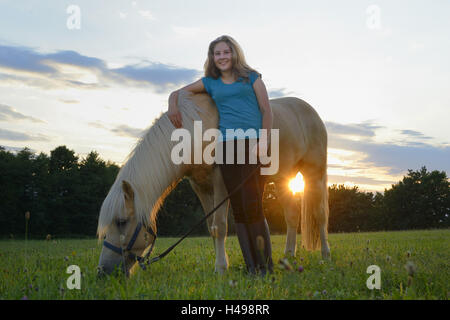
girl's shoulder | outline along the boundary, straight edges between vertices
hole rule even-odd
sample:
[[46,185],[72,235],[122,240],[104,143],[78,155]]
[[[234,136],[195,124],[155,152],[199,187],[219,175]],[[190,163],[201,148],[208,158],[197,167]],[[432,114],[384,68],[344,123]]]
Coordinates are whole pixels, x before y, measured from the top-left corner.
[[251,70],[250,75],[251,78],[256,80],[259,76],[260,77],[262,78],[262,75],[258,72],[256,71],[252,71]]
[[258,77],[261,77],[262,79],[262,75],[258,72],[254,70],[251,70],[248,75],[250,82],[251,85],[253,85],[255,81],[256,81]]
[[204,87],[208,94],[212,95],[214,88],[217,87],[219,78],[216,79],[210,76],[205,76],[201,78],[201,79],[203,83]]
[[203,76],[202,79],[215,80],[219,79],[217,78],[215,78],[211,76]]
[[200,79],[205,83],[205,82],[213,84],[218,82],[220,78],[215,78],[211,76],[204,76]]

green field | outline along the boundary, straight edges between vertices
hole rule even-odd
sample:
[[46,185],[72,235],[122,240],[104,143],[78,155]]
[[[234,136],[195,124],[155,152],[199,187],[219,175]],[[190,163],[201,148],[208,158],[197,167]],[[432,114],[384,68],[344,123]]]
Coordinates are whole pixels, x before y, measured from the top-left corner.
[[[39,240],[0,240],[0,299],[278,299],[442,299],[447,300],[450,295],[450,230],[419,231],[330,234],[329,239],[332,255],[332,261],[321,261],[320,252],[308,252],[299,248],[296,257],[288,260],[295,271],[289,271],[279,266],[277,262],[283,258],[285,235],[272,236],[275,273],[263,279],[245,275],[243,259],[235,235],[227,239],[227,250],[231,267],[226,275],[214,274],[214,250],[211,238],[188,238],[164,259],[154,264],[146,271],[140,271],[128,280],[120,276],[97,280],[96,269],[102,245],[95,240]],[[378,265],[381,270],[381,289],[369,290],[365,284],[370,274],[365,272],[370,265]],[[70,275],[65,272],[69,265],[78,265],[82,273],[80,290],[67,288],[66,282]],[[160,238],[156,244],[154,253],[161,252],[174,242],[176,238]],[[412,275],[408,275],[407,264],[412,266],[409,271]],[[302,266],[304,271],[298,272],[298,266]]]

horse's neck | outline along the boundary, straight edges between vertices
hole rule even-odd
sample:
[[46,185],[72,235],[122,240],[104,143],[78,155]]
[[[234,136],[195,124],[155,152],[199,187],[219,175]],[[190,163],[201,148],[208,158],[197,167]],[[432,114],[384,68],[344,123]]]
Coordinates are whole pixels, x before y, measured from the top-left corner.
[[121,171],[119,180],[126,180],[132,185],[137,196],[135,203],[138,214],[147,216],[150,212],[150,219],[154,221],[156,214],[164,199],[170,191],[183,176],[182,167],[173,163],[171,159],[171,148],[170,137],[163,133],[161,127],[158,127],[158,122],[156,122],[143,138],[133,152],[132,156],[128,160]]
[[[155,221],[156,214],[164,199],[176,184],[184,175],[187,166],[173,164],[171,157],[172,148],[176,142],[171,141],[171,136],[173,128],[166,113],[160,117],[146,133],[140,142],[133,151],[120,174],[120,179],[130,182],[138,196],[137,205],[141,215],[150,213],[151,220]],[[193,125],[194,121],[203,120],[204,125],[203,130],[213,127],[217,127],[217,111],[214,106],[210,97],[206,95],[201,95],[191,96],[189,93],[182,91],[179,96],[179,106],[183,116],[183,128],[188,130],[192,137],[194,130]]]

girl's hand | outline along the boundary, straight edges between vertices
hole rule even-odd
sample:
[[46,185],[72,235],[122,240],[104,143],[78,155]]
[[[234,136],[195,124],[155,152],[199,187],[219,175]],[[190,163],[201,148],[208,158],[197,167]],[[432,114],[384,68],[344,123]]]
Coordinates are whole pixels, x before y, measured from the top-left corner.
[[173,106],[169,106],[168,115],[169,118],[172,123],[175,127],[176,128],[181,128],[182,126],[182,118],[181,113],[178,108],[179,107]]
[[180,112],[178,108],[178,95],[181,90],[187,91],[191,93],[201,93],[206,92],[202,79],[199,80],[171,93],[169,97],[168,106],[169,104],[168,112],[168,116],[173,125],[177,128],[182,128],[182,117]]

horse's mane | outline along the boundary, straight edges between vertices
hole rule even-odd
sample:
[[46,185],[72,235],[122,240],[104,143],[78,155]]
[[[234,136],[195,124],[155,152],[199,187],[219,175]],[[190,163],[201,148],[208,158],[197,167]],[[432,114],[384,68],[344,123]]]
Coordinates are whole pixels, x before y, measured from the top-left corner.
[[[156,119],[150,127],[145,132],[127,158],[124,165],[119,172],[116,179],[102,205],[100,212],[97,232],[99,239],[103,238],[113,220],[125,210],[124,195],[122,189],[122,181],[126,180],[133,188],[135,200],[135,212],[137,220],[152,227],[156,232],[156,215],[165,198],[176,185],[182,177],[181,166],[173,163],[171,159],[171,149],[178,141],[171,142],[171,135],[174,128],[166,112]],[[178,105],[183,119],[183,127],[193,133],[193,120],[200,120],[199,113],[203,111],[189,99],[189,94],[184,91],[179,91]]]

